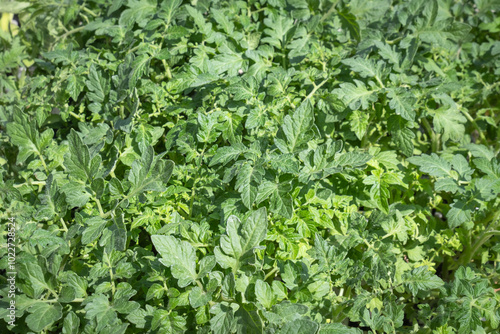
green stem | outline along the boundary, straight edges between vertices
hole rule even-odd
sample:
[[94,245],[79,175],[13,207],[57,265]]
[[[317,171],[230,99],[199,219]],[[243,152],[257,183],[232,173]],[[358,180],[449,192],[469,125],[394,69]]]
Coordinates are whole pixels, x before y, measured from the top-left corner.
[[102,208],[102,206],[99,199],[95,198],[95,201],[96,203],[101,217],[104,218],[108,216],[104,213],[104,212]]
[[335,8],[339,1],[335,1],[327,12],[321,17],[320,22],[321,22],[325,21],[328,17],[330,17],[335,10]]
[[192,243],[190,244],[194,247],[204,248],[208,248],[209,246],[208,244],[198,243]]
[[475,243],[466,254],[464,258],[461,263],[464,265],[468,264],[473,258],[475,254],[483,244],[487,242],[492,236],[496,235],[500,235],[500,231],[496,230],[492,230],[488,231],[485,231],[480,235]]
[[95,17],[99,16],[91,10],[89,9],[84,6],[82,6],[81,9],[91,15]]
[[[50,299],[48,300],[39,300],[46,303],[54,303],[60,301],[57,299]],[[86,299],[84,298],[77,298],[73,299],[74,300],[70,302],[72,303],[82,302]]]
[[482,142],[484,145],[488,146],[488,143],[486,138],[483,132],[479,127],[476,122],[467,111],[460,108],[461,113],[462,112],[469,122],[471,122],[474,127],[478,132]]
[[323,80],[320,84],[316,85],[313,83],[314,88],[313,89],[305,99],[306,100],[310,99],[316,92],[316,91],[328,81],[328,77],[327,79]]
[[489,240],[492,236],[500,234],[500,231],[496,230],[497,226],[499,222],[498,220],[500,216],[500,210],[489,215],[478,224],[484,223],[482,224],[492,221],[494,222],[483,231],[472,245],[473,246],[469,246],[459,259],[458,263],[462,265],[467,265],[474,257],[474,256],[481,246]]
[[69,114],[70,115],[74,117],[81,122],[83,122],[85,121],[81,119],[80,115],[75,114],[74,112],[70,111]]
[[42,164],[44,168],[46,173],[49,174],[47,166],[42,154],[39,154],[40,159]]
[[110,278],[112,293],[112,298],[114,298],[115,293],[116,289],[114,280],[114,276],[112,267],[110,262],[108,258],[109,271],[110,277]]
[[269,277],[270,277],[276,273],[279,269],[280,268],[276,267],[274,268],[267,274],[266,275],[264,279],[265,282]]
[[379,84],[382,88],[386,88],[385,86],[381,80],[378,76],[375,76],[375,78]]
[[63,226],[63,231],[67,232],[68,230],[68,229],[63,219],[64,218],[60,218],[60,220]]
[[439,145],[437,136],[427,119],[424,116],[421,120],[424,127],[430,136],[431,137],[432,147],[432,152],[436,153],[438,151],[438,147]]
[[[44,181],[32,181],[28,180],[28,185],[33,185],[42,186],[46,184],[46,182]],[[25,185],[25,183],[21,184],[16,184],[12,186],[15,188],[19,188]]]
[[57,37],[55,42],[57,42],[61,39],[63,39],[72,34],[80,31],[84,29],[87,26],[81,26],[76,28],[75,28],[69,31],[64,34]]
[[263,11],[269,8],[267,7],[262,7],[262,8],[252,11],[248,12],[250,13],[250,16],[256,13],[262,12]]
[[165,61],[163,58],[162,63],[165,69],[165,73],[168,79],[171,80],[172,78],[172,76],[169,65],[167,64],[166,59]]
[[192,216],[194,203],[195,191],[195,186],[197,179],[195,179],[193,185],[192,184],[192,189],[190,197],[189,208],[189,218],[193,217]]
[[195,194],[195,186],[198,180],[199,174],[200,169],[203,162],[203,156],[205,151],[207,147],[207,143],[204,143],[204,145],[199,157],[199,160],[194,180],[190,197],[189,212],[189,218],[191,218],[193,213],[194,200]]

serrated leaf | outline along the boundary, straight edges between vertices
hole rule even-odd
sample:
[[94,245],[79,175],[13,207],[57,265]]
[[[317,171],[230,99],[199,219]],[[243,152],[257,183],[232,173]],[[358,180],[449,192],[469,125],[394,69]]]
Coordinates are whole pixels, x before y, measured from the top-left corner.
[[244,224],[235,216],[229,217],[227,221],[226,234],[221,237],[220,244],[214,250],[217,261],[223,268],[231,268],[234,274],[243,266],[251,262],[254,255],[254,248],[258,246],[264,239],[267,233],[267,213],[265,207],[251,213]]
[[352,71],[358,73],[361,77],[366,78],[370,77],[373,78],[378,78],[379,80],[382,75],[383,70],[384,66],[384,62],[382,61],[376,63],[370,59],[366,59],[359,57],[356,57],[347,59],[341,61],[350,67]]
[[448,220],[448,224],[450,228],[455,228],[471,220],[471,210],[473,209],[473,205],[471,203],[467,203],[459,200],[454,202],[454,203],[450,205],[450,209],[447,213],[446,216]]
[[75,130],[71,130],[68,140],[69,152],[65,157],[64,165],[71,176],[79,180],[91,182],[97,175],[102,160],[99,154],[91,156],[88,146],[84,143]]
[[267,309],[271,308],[274,303],[275,303],[276,299],[271,288],[268,283],[265,282],[261,280],[257,280],[256,284],[255,285],[255,292],[257,300]]
[[100,236],[106,225],[106,220],[98,216],[85,220],[86,227],[82,234],[82,243],[84,244],[88,244],[93,242]]
[[362,140],[368,128],[369,123],[369,119],[370,117],[368,113],[357,110],[354,110],[349,119],[352,131],[356,134],[356,137],[360,140]]
[[245,163],[239,168],[238,172],[235,186],[237,190],[241,193],[241,198],[244,205],[249,209],[251,209],[256,198],[258,191],[257,185],[259,184],[262,178],[263,172],[262,168],[259,166],[253,166],[249,163]]
[[410,273],[405,274],[403,280],[404,284],[410,292],[415,295],[420,291],[427,291],[433,289],[437,289],[443,286],[444,282],[440,278],[433,274],[428,270],[427,266],[422,266],[412,270]]
[[340,84],[340,88],[335,89],[334,93],[338,95],[344,104],[349,106],[352,110],[356,110],[361,108],[363,110],[368,109],[370,103],[375,102],[377,98],[376,94],[373,94],[378,90],[368,90],[365,84],[358,80],[354,80],[355,85],[351,83],[344,83]]
[[119,25],[130,26],[136,22],[141,28],[145,26],[150,18],[155,14],[157,5],[157,0],[128,0],[127,5],[128,9],[124,10],[121,14],[119,21]]
[[195,249],[187,242],[178,240],[172,236],[156,235],[151,236],[154,247],[161,256],[160,262],[166,266],[171,267],[172,275],[177,278],[179,287],[184,287],[189,285],[195,281],[198,277],[196,270],[196,256]]
[[116,312],[110,304],[108,298],[104,295],[100,294],[96,294],[90,299],[85,303],[85,318],[91,320],[95,320],[97,323],[96,330],[100,331],[107,326],[112,324],[116,320],[117,316]]
[[63,321],[62,334],[78,334],[78,332],[80,325],[80,320],[76,314],[72,311],[70,311],[66,316]]
[[317,331],[319,327],[318,323],[312,321],[307,319],[297,319],[293,321],[285,323],[285,324],[282,328],[279,333],[288,334],[315,334]]
[[36,122],[32,121],[30,122],[25,116],[17,112],[14,115],[14,121],[7,124],[7,131],[12,141],[12,143],[19,147],[19,151],[17,159],[18,163],[22,163],[32,155],[34,154],[41,156],[44,149],[49,145],[52,140],[54,133],[52,129],[48,129],[41,133],[37,128]]
[[98,71],[94,65],[91,65],[89,72],[89,78],[86,82],[86,85],[89,91],[88,96],[91,101],[96,103],[100,103],[104,102],[105,97],[106,93],[106,87],[107,83],[105,78],[100,71]]
[[388,120],[388,128],[392,135],[393,140],[396,145],[405,155],[409,157],[413,155],[414,146],[413,139],[415,138],[415,134],[413,132],[408,126],[407,122],[403,120],[401,116],[392,115]]
[[29,308],[30,314],[26,318],[26,323],[31,330],[35,332],[39,332],[43,330],[57,321],[62,318],[62,306],[58,303],[52,304],[40,302]]
[[416,100],[411,92],[407,92],[401,88],[397,89],[389,89],[387,95],[390,99],[389,102],[389,106],[397,112],[395,113],[402,116],[405,120],[409,121],[413,121],[416,115],[415,110],[415,104]]
[[420,156],[416,156],[406,159],[411,163],[419,166],[421,171],[435,177],[449,177],[451,170],[451,165],[441,157],[434,153],[430,155],[423,154]]
[[311,103],[309,100],[305,100],[294,112],[292,116],[289,115],[285,116],[282,128],[283,133],[286,138],[286,144],[281,142],[285,141],[279,138],[275,140],[275,142],[279,149],[284,153],[293,153],[301,149],[305,144],[308,141],[312,138],[311,128],[314,121],[314,116]]

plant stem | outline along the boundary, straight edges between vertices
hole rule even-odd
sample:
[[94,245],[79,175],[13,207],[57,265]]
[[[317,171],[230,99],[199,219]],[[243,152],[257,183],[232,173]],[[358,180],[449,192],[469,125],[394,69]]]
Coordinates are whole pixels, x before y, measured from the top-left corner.
[[46,173],[49,174],[47,166],[42,154],[39,154],[40,159],[42,164],[44,168]]
[[314,88],[313,89],[305,99],[306,100],[311,98],[319,88],[325,84],[328,80],[328,78],[324,80],[320,83],[321,84],[316,85],[313,83]]
[[432,144],[432,152],[435,153],[438,151],[438,147],[439,145],[437,136],[427,119],[424,117],[420,120],[422,120],[422,123],[429,135],[430,135]]
[[459,259],[458,263],[462,265],[467,265],[473,258],[475,254],[483,244],[487,242],[492,236],[496,235],[500,235],[500,231],[496,230],[498,223],[498,219],[500,216],[500,209],[492,214],[489,215],[483,220],[479,223],[486,223],[492,221],[494,222],[483,231],[472,245],[468,247]]
[[339,1],[335,1],[327,12],[321,17],[320,22],[322,22],[326,20],[335,10],[335,8]]
[[274,268],[267,274],[266,275],[264,279],[265,282],[269,277],[270,277],[276,273],[279,269],[280,268],[276,267]]
[[56,38],[56,42],[57,42],[61,39],[63,39],[72,34],[80,31],[84,29],[87,26],[82,26],[75,28],[69,31],[64,34],[59,36]]
[[476,122],[467,111],[461,108],[460,109],[461,113],[462,112],[469,122],[471,122],[475,129],[477,130],[483,144],[487,146],[488,146],[488,143],[486,138],[483,132],[479,127]]
[[[46,182],[44,181],[32,181],[28,180],[28,185],[33,185],[42,186],[46,184]],[[25,185],[25,183],[21,184],[16,184],[12,186],[15,188],[19,188]]]
[[64,218],[60,218],[60,220],[63,226],[63,231],[68,232],[68,229],[63,219]]
[[101,218],[105,218],[106,216],[104,212],[103,211],[102,206],[99,199],[97,198],[95,198],[95,201],[97,205]]
[[375,76],[375,78],[381,87],[382,88],[386,88],[382,81],[381,80],[378,76]]
[[200,280],[198,279],[195,281],[199,288],[203,291],[204,291],[204,288]]

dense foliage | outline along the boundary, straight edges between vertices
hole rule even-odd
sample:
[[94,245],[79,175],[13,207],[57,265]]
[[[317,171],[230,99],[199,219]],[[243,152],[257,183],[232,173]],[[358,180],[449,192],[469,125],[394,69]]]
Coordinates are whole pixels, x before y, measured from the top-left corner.
[[24,333],[322,333],[498,333],[500,262],[500,133],[499,129],[500,57],[500,2],[496,0],[336,0],[113,0],[33,0],[26,2],[1,0],[0,67],[0,199],[3,241],[8,236],[8,218],[16,221],[16,325],[8,325],[7,247],[1,246],[1,332]]

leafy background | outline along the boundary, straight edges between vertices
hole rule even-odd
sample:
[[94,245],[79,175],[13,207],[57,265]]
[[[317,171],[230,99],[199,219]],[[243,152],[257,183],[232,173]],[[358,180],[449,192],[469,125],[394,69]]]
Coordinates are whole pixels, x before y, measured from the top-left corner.
[[281,0],[241,1],[122,0],[1,1],[0,106],[0,197],[2,221],[15,216],[17,224],[17,326],[7,325],[7,248],[1,248],[1,331],[24,333],[497,333],[499,324],[499,207],[500,179],[499,146],[500,4],[497,0],[455,1],[450,0],[372,1]]

